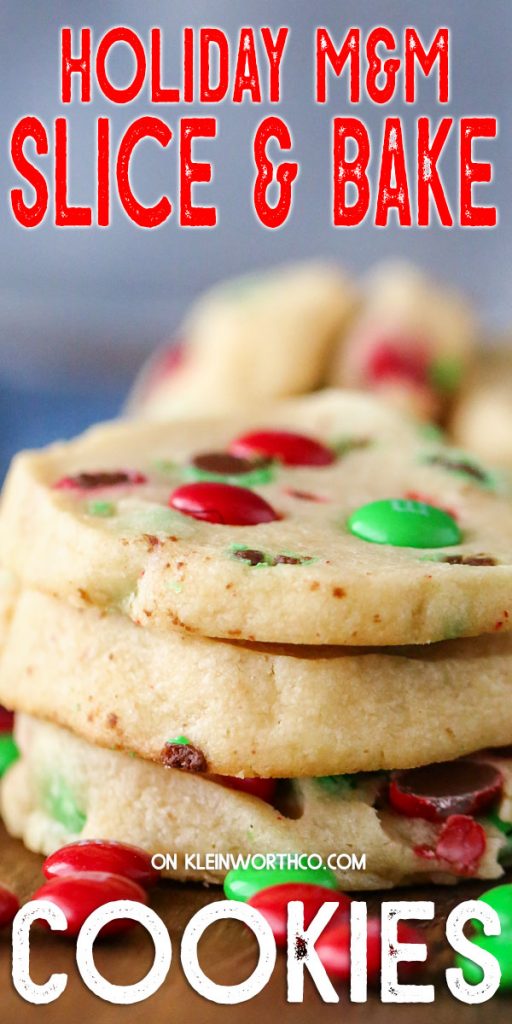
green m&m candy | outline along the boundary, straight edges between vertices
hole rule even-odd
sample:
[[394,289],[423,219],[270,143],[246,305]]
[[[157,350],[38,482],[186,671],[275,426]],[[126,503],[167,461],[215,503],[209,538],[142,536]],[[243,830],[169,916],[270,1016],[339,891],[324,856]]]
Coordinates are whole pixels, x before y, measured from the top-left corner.
[[334,873],[327,868],[322,866],[318,868],[306,867],[293,867],[259,868],[248,866],[233,869],[227,873],[224,883],[224,891],[227,898],[244,902],[248,901],[256,892],[273,886],[291,883],[298,883],[322,886],[331,890],[338,890],[338,883]]
[[512,822],[508,822],[501,819],[495,810],[491,810],[485,817],[484,821],[493,826],[501,832],[504,838],[504,842],[498,854],[498,860],[500,864],[507,867],[512,865]]
[[10,733],[0,734],[0,777],[5,773],[12,763],[18,759],[19,755],[19,751],[13,737]]
[[[471,940],[474,945],[493,955],[498,962],[501,972],[500,991],[512,989],[512,931],[506,931],[502,934],[497,936],[489,936],[479,935],[473,936]],[[466,982],[473,985],[479,984],[483,979],[483,969],[470,959],[457,954],[455,960],[457,967],[462,969]]]
[[[504,884],[490,889],[480,896],[479,900],[486,903],[496,911],[500,920],[501,928],[501,934],[496,936],[486,936],[483,932],[482,922],[472,921],[476,934],[470,939],[475,945],[493,955],[499,963],[501,973],[500,990],[512,989],[512,884]],[[481,983],[483,976],[482,968],[469,959],[457,954],[456,963],[463,971],[466,981],[471,984]]]
[[73,793],[67,782],[62,777],[54,777],[48,782],[44,797],[44,803],[49,814],[70,833],[81,834],[86,822],[86,816],[78,806]]
[[[512,961],[512,884],[504,884],[494,887],[487,891],[479,897],[479,901],[485,902],[496,911],[500,919],[502,933],[508,932],[509,936],[510,946],[509,950]],[[483,932],[482,924],[477,921],[472,921],[473,925],[478,934]]]
[[428,548],[445,547],[461,543],[461,532],[454,518],[442,509],[420,501],[399,498],[375,501],[360,507],[353,512],[347,522],[348,529],[355,536],[370,543],[385,544],[399,547]]

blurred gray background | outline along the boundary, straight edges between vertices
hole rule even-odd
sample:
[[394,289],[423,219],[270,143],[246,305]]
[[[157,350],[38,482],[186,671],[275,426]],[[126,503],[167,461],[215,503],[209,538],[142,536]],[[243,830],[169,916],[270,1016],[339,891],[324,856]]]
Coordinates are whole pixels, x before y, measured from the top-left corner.
[[[490,328],[507,326],[511,320],[512,215],[510,197],[512,153],[510,126],[512,0],[318,0],[314,5],[297,0],[127,0],[48,0],[3,0],[0,9],[0,137],[2,141],[0,226],[0,429],[3,461],[17,446],[68,434],[97,417],[115,414],[143,356],[170,335],[196,292],[224,276],[298,257],[329,256],[358,273],[383,256],[407,257],[469,291]],[[290,25],[291,33],[284,62],[280,112],[290,124],[301,169],[292,216],[283,229],[272,232],[259,225],[252,210],[252,134],[269,108],[250,104],[210,106],[203,112],[219,116],[218,139],[198,146],[198,157],[214,157],[214,185],[203,188],[200,201],[207,203],[210,193],[221,213],[216,230],[180,229],[175,216],[156,232],[137,229],[116,207],[110,229],[55,229],[49,222],[35,230],[24,230],[10,218],[8,190],[19,182],[9,160],[8,143],[13,124],[26,113],[37,114],[49,126],[57,115],[71,120],[71,203],[94,203],[94,124],[98,115],[111,116],[113,141],[138,114],[154,112],[176,126],[180,110],[163,106],[151,110],[146,89],[141,100],[118,109],[97,96],[91,105],[60,106],[60,26],[78,27],[90,24],[97,38],[112,24],[127,24],[147,36],[152,25],[160,25],[165,33],[166,81],[175,80],[181,59],[181,29],[186,25],[220,25],[236,40],[241,25]],[[499,204],[501,217],[495,230],[374,228],[370,223],[353,230],[331,228],[330,118],[350,111],[363,118],[378,142],[383,117],[398,113],[405,119],[410,168],[414,168],[413,126],[417,116],[494,114],[500,118],[499,139],[481,144],[476,153],[494,161],[495,181],[480,197]],[[452,100],[448,107],[436,105],[433,80],[422,83],[418,107],[406,108],[399,98],[383,108],[364,102],[351,111],[346,104],[346,81],[331,81],[329,105],[318,107],[313,101],[314,26],[325,23],[339,42],[353,23],[365,29],[384,23],[400,36],[405,25],[413,24],[429,43],[437,26],[448,24],[452,33]],[[151,144],[141,147],[133,167],[140,199],[151,202],[165,189],[176,195],[176,148],[173,142],[166,152]],[[458,173],[454,138],[441,165],[452,209],[456,209]],[[121,83],[130,73],[129,57],[119,48],[114,67]],[[52,156],[40,162],[51,178]],[[188,115],[201,112],[197,106],[185,108]]]

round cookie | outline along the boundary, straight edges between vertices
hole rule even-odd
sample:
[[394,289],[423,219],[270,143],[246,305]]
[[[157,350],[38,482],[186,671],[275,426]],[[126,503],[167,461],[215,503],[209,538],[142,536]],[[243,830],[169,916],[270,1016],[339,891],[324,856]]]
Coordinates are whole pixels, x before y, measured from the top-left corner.
[[330,384],[346,387],[367,388],[378,393],[388,401],[425,419],[442,419],[460,388],[473,356],[477,330],[474,317],[468,302],[456,293],[431,280],[417,268],[405,263],[386,262],[378,266],[367,276],[360,309],[347,332],[343,332],[334,355],[328,380]]
[[[253,419],[166,424],[120,423],[96,428],[74,441],[17,457],[7,479],[0,521],[1,559],[23,582],[77,603],[91,603],[124,611],[146,628],[179,628],[205,635],[270,642],[375,645],[417,643],[510,630],[512,582],[512,505],[497,476],[471,458],[418,434],[418,427],[369,396],[350,392],[329,392],[284,403]],[[303,431],[307,422],[308,444],[320,444],[331,460],[329,465],[285,465],[280,461],[244,460],[241,473],[214,473],[201,457],[212,452],[223,459],[235,441],[254,429]],[[270,510],[272,520],[234,526],[199,519],[171,508],[175,494],[199,482],[201,491],[214,480],[243,487],[244,502]],[[386,502],[377,536],[375,530],[375,502]],[[403,547],[403,523],[408,523],[407,542],[417,546]]]
[[[179,628],[204,635],[268,642],[363,645],[415,644],[509,630],[512,624],[512,504],[501,480],[470,456],[423,437],[409,421],[368,396],[336,391],[283,404],[252,419],[164,424],[127,423],[99,426],[74,442],[18,456],[8,477],[0,520],[1,559],[23,582],[75,602],[120,609],[146,628]],[[299,465],[290,447],[286,464],[279,458],[263,459],[259,441],[252,459],[233,459],[232,448],[247,450],[248,438],[257,427],[271,432],[304,431],[308,463],[318,448],[330,464]]]
[[223,775],[291,777],[410,767],[458,757],[482,746],[504,746],[512,741],[512,635],[452,641],[418,648],[363,649],[250,645],[209,640],[172,631],[140,630],[123,615],[106,614],[93,607],[78,609],[41,593],[26,591],[20,595],[0,667],[0,703],[66,727],[92,743],[125,750],[162,764],[168,739],[184,735],[205,759],[208,771]]
[[[204,859],[210,853],[238,855],[291,853],[313,853],[327,860],[330,854],[348,854],[366,858],[364,869],[336,870],[343,890],[383,888],[420,882],[452,883],[461,877],[497,878],[504,872],[499,861],[507,845],[506,837],[490,816],[480,817],[480,825],[467,815],[464,820],[478,840],[478,855],[471,865],[457,863],[457,850],[445,840],[448,821],[433,822],[396,813],[387,803],[387,780],[381,776],[339,777],[303,780],[293,784],[289,809],[277,808],[256,797],[233,790],[194,773],[163,768],[120,753],[94,747],[55,726],[22,716],[17,726],[17,739],[22,758],[8,771],[1,788],[1,810],[8,830],[34,851],[46,854],[72,840],[102,837],[134,844],[152,853],[177,854],[177,867],[164,872],[178,878],[219,883],[228,870],[219,864],[212,867],[185,865],[185,856],[194,853]],[[510,807],[512,761],[487,755],[485,762],[496,763],[503,781],[503,795],[497,809],[501,820]],[[460,849],[460,832],[454,836]],[[453,839],[453,824],[447,828]],[[460,852],[467,854],[467,842]]]
[[0,652],[3,647],[8,628],[9,627],[17,593],[17,587],[15,578],[13,573],[0,567]]
[[492,463],[512,468],[512,354],[510,350],[510,338],[500,348],[482,350],[478,365],[456,407],[451,425],[451,432],[457,443],[469,447],[482,457]]
[[328,357],[355,304],[355,289],[339,269],[320,263],[297,263],[235,279],[218,285],[199,299],[189,312],[180,333],[184,340],[152,358],[136,383],[128,408],[130,413],[160,419],[188,416],[228,414],[280,398],[313,390],[323,382]]

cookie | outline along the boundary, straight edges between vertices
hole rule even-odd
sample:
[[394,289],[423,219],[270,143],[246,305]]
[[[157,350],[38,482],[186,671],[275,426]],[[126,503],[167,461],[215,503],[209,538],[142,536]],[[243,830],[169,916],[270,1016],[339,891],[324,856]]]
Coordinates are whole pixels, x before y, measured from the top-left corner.
[[298,263],[235,279],[216,286],[195,303],[181,328],[182,343],[158,354],[142,372],[129,403],[129,412],[153,418],[159,418],[232,413],[264,402],[313,390],[322,383],[329,354],[355,303],[355,289],[342,272],[331,266],[318,263]]
[[9,571],[0,567],[0,652],[2,649],[11,619],[17,593],[17,587],[14,575]]
[[141,630],[120,614],[106,614],[94,608],[77,609],[41,593],[25,591],[20,597],[0,667],[0,703],[66,727],[97,745],[129,751],[161,764],[167,757],[167,739],[184,735],[202,756],[209,772],[224,775],[290,777],[410,767],[457,757],[481,747],[512,743],[511,635],[463,640],[416,648],[367,649],[271,646],[214,641],[173,631]]
[[70,601],[123,611],[144,628],[177,628],[205,635],[264,642],[361,645],[415,644],[509,630],[512,623],[512,504],[498,477],[472,457],[421,436],[410,422],[369,396],[339,392],[284,403],[251,419],[168,424],[122,423],[95,428],[77,441],[18,456],[7,480],[0,522],[0,558],[22,581]]
[[433,281],[412,265],[389,262],[377,267],[367,278],[360,310],[347,331],[343,333],[334,355],[328,381],[338,386],[370,389],[378,393],[397,406],[427,420],[442,418],[460,389],[473,356],[477,331],[476,322],[468,302],[456,293]]
[[506,339],[499,349],[482,350],[478,364],[455,410],[451,427],[451,431],[456,443],[470,447],[481,456],[490,462],[512,468],[512,355],[510,349],[510,339]]
[[[175,877],[219,883],[228,869],[222,864],[207,869],[203,861],[208,853],[231,855],[313,853],[327,859],[332,854],[365,856],[365,868],[337,869],[342,889],[369,889],[421,882],[450,883],[469,876],[496,879],[504,872],[500,861],[509,855],[505,831],[511,806],[512,760],[488,754],[463,764],[464,773],[487,790],[480,800],[490,798],[489,783],[498,780],[491,810],[480,808],[477,822],[466,797],[455,794],[461,769],[450,764],[434,771],[437,788],[450,789],[453,808],[466,807],[466,813],[429,819],[399,812],[391,805],[399,790],[425,788],[425,779],[397,776],[337,776],[291,783],[286,796],[274,795],[274,805],[187,770],[167,769],[117,752],[96,748],[58,727],[22,716],[16,731],[22,758],[9,770],[3,782],[1,796],[2,813],[8,830],[34,851],[46,854],[78,837],[112,839],[136,845],[152,853],[177,854],[176,867],[165,871]],[[185,863],[185,855],[198,854],[203,860],[196,870]],[[479,800],[471,794],[473,808]]]

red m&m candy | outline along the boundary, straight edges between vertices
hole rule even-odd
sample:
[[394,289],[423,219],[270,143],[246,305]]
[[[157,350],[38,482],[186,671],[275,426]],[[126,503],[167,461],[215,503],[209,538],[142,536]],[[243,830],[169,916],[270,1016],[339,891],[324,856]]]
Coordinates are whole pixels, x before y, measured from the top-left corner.
[[493,765],[468,759],[462,759],[454,762],[440,763],[394,773],[389,788],[389,800],[394,809],[408,817],[420,817],[434,822],[445,819],[454,814],[472,815],[481,811],[493,803],[500,795],[503,783],[502,775]]
[[8,710],[0,704],[0,733],[12,732],[13,727],[14,723],[14,713]]
[[229,484],[217,482],[201,482],[188,484],[178,487],[169,497],[169,506],[182,513],[197,519],[217,524],[237,526],[247,525],[248,526],[278,520],[278,516],[272,507],[256,493],[248,489]]
[[444,824],[436,844],[435,853],[436,857],[445,861],[454,866],[459,873],[471,875],[476,871],[478,863],[485,852],[487,843],[485,831],[481,824],[470,817],[463,815],[452,815]]
[[[89,872],[72,874],[53,878],[34,893],[32,900],[47,900],[59,907],[64,914],[67,922],[66,935],[76,936],[91,913],[108,902],[122,900],[128,900],[148,904],[147,893],[142,887],[133,881],[115,874],[104,872]],[[116,919],[106,925],[102,930],[101,935],[118,933],[133,927],[135,922],[129,919]]]
[[[350,977],[350,925],[349,920],[333,926],[329,925],[320,936],[315,945],[316,951],[324,967],[332,978],[341,981],[348,981]],[[380,982],[381,956],[381,924],[378,918],[369,918],[367,924],[367,975],[369,984]],[[399,922],[397,930],[398,942],[406,944],[422,943],[423,939],[420,933],[404,922]],[[402,969],[409,974],[413,973],[421,968],[421,964],[412,962],[408,964],[404,961]]]
[[229,447],[231,454],[245,458],[252,458],[265,457],[276,460],[286,465],[295,466],[324,466],[329,465],[334,461],[335,456],[332,450],[320,442],[308,436],[284,430],[275,431],[269,430],[252,431],[233,440]]
[[276,789],[276,780],[269,778],[241,778],[226,776],[217,776],[215,780],[229,788],[235,789],[257,797],[265,802],[272,803]]
[[0,928],[4,927],[11,924],[20,906],[19,902],[16,896],[6,888],[0,885]]
[[124,877],[146,888],[157,883],[160,873],[152,867],[150,855],[137,847],[110,840],[82,840],[63,847],[47,857],[43,865],[43,873],[48,880],[78,873],[93,872],[104,872]]
[[278,946],[286,946],[287,934],[287,913],[288,903],[294,901],[301,901],[304,905],[304,923],[307,928],[322,905],[326,902],[333,902],[338,904],[338,908],[331,919],[330,926],[345,921],[349,913],[351,899],[344,894],[337,892],[330,892],[323,886],[300,883],[285,883],[262,889],[254,894],[248,902],[263,915],[270,925],[273,935]]
[[428,359],[425,352],[414,339],[410,339],[409,344],[403,341],[384,340],[374,346],[369,353],[366,368],[367,379],[371,382],[377,384],[382,382],[402,380],[413,385],[421,385],[427,381],[428,371]]

